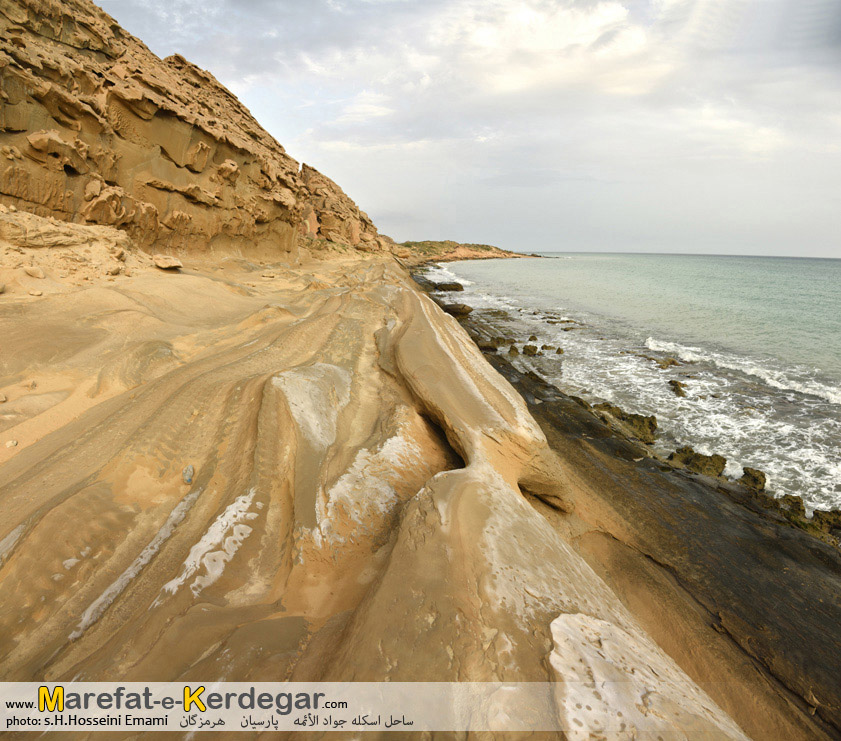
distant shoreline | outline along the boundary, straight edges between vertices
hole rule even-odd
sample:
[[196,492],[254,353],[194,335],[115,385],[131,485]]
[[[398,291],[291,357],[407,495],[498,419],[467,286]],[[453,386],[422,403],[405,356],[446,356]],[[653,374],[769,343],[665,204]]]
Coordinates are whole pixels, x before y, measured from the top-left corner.
[[543,257],[535,253],[531,254],[513,252],[492,245],[468,243],[460,243],[449,240],[438,241],[429,240],[427,241],[409,241],[398,244],[397,257],[404,263],[412,267],[417,267],[433,263],[471,260],[534,258]]

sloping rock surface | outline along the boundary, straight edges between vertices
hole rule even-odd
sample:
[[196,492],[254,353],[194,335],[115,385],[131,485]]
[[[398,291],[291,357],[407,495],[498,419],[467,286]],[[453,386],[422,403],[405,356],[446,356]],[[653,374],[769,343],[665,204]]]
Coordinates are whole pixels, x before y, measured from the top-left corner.
[[111,226],[127,231],[137,245],[165,250],[209,251],[230,248],[294,261],[299,235],[328,240],[372,251],[389,249],[390,243],[335,183],[308,166],[301,168],[215,77],[177,55],[161,60],[102,11],[86,0],[0,0],[0,197],[5,204],[61,220]]

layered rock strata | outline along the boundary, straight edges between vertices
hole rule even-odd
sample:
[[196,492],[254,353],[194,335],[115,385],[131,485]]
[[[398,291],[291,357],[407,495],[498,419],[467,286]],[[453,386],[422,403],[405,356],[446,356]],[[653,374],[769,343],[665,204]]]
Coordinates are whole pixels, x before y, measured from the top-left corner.
[[213,252],[225,249],[295,261],[300,236],[333,241],[370,251],[390,250],[391,241],[379,235],[372,222],[336,184],[310,167],[300,167],[216,78],[177,55],[161,60],[88,0],[1,0],[0,17],[0,200],[33,213],[79,223],[113,226],[126,232],[138,246],[160,250]]

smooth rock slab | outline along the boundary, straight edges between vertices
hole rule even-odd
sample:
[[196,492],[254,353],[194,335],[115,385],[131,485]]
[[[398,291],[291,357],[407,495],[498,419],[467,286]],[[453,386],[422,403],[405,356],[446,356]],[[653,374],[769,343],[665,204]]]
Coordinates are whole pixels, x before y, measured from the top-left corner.
[[183,266],[180,260],[172,256],[160,254],[155,254],[153,258],[154,265],[161,270],[174,270],[179,269]]

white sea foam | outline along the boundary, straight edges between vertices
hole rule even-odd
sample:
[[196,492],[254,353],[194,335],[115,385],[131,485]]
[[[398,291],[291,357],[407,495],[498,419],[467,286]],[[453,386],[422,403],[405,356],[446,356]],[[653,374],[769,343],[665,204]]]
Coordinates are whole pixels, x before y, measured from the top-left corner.
[[[718,453],[727,457],[726,475],[739,477],[743,465],[761,469],[767,475],[769,490],[773,495],[795,494],[803,497],[807,510],[841,508],[841,462],[838,455],[838,441],[841,437],[841,388],[836,382],[822,378],[813,369],[764,358],[715,351],[708,347],[672,342],[638,333],[634,326],[596,314],[564,308],[565,298],[545,283],[532,288],[530,280],[518,279],[518,262],[497,273],[491,264],[452,265],[452,271],[465,272],[476,280],[458,298],[477,310],[474,316],[496,324],[501,335],[516,337],[519,344],[534,333],[539,343],[563,347],[565,355],[549,353],[542,357],[513,356],[510,360],[520,371],[534,370],[566,391],[592,401],[609,401],[631,412],[657,415],[659,430],[655,450],[664,455],[680,445],[691,445],[701,453]],[[682,360],[683,364],[663,370],[646,358],[652,353],[664,353]],[[676,379],[686,384],[687,398],[676,397],[667,381]],[[561,319],[581,321],[574,331],[562,332],[564,326],[548,322]],[[483,310],[503,309],[507,315],[481,314]],[[523,260],[524,276],[531,269]]]
[[457,282],[465,286],[471,286],[475,283],[457,275],[448,267],[446,263],[437,263],[432,266],[428,267],[426,271],[428,275],[438,282]]
[[812,380],[804,380],[800,381],[781,371],[767,368],[746,357],[715,352],[696,347],[682,345],[678,343],[657,340],[650,336],[646,341],[646,346],[653,351],[671,354],[686,362],[708,362],[725,369],[737,371],[758,378],[774,389],[797,392],[818,397],[835,404],[841,404],[841,389]]

